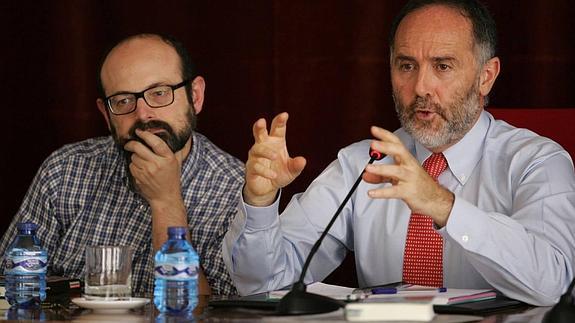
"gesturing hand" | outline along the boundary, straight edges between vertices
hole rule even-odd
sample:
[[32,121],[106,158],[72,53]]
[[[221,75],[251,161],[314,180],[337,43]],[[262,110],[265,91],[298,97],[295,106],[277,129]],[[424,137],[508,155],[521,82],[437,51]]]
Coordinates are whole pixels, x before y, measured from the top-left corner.
[[288,114],[284,112],[276,116],[272,121],[269,133],[267,131],[265,119],[260,119],[255,122],[253,126],[253,134],[255,142],[248,154],[248,159],[246,163],[246,183],[243,190],[244,198],[245,202],[251,205],[258,206],[266,206],[272,204],[279,189],[285,187],[295,179],[305,167],[306,159],[300,156],[294,158],[290,158],[287,148],[285,136],[286,137]]
[[440,228],[445,225],[453,204],[454,198],[453,193],[437,183],[422,167],[417,160],[406,148],[396,135],[382,128],[372,127],[371,132],[378,139],[372,142],[371,148],[393,157],[395,163],[391,165],[386,164],[368,165],[362,179],[371,184],[389,182],[393,186],[370,190],[368,193],[371,198],[401,199],[408,205],[412,212],[430,216]]

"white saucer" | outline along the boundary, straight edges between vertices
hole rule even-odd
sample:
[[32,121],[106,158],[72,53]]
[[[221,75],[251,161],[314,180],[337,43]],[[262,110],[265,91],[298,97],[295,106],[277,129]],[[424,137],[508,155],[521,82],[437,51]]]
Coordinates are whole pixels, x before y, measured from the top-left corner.
[[113,313],[117,313],[124,312],[130,309],[137,308],[149,303],[150,300],[146,298],[130,298],[129,300],[111,301],[91,300],[87,300],[83,297],[71,299],[72,302],[81,307],[91,309],[95,312],[104,313],[104,312]]

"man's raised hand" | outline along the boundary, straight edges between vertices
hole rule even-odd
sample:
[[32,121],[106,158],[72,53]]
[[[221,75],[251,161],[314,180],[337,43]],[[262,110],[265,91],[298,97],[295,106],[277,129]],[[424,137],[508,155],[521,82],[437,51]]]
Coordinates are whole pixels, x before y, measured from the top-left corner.
[[276,197],[278,190],[288,185],[299,175],[306,165],[306,159],[300,156],[293,158],[290,157],[287,149],[286,136],[288,114],[285,112],[276,116],[272,121],[269,133],[268,132],[265,119],[260,119],[255,122],[253,126],[253,134],[255,142],[248,154],[248,160],[246,163],[246,183],[243,190],[244,199],[246,203],[255,206],[267,206],[273,203]]

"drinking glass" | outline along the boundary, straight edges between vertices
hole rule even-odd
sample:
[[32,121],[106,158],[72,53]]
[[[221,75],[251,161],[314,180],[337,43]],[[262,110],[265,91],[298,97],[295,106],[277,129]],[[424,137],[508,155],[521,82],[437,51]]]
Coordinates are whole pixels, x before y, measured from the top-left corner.
[[84,296],[86,300],[101,300],[108,301],[129,300],[131,296],[131,267],[133,251],[131,247],[125,246],[87,246],[85,253],[85,281]]

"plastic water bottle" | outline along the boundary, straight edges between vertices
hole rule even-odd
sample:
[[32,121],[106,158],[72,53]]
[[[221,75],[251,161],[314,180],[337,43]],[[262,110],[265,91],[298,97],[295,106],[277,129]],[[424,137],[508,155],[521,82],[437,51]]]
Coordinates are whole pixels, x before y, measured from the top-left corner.
[[196,306],[198,302],[198,278],[199,258],[196,252],[185,237],[188,228],[182,227],[168,227],[168,239],[155,256],[155,276],[154,303],[157,309],[162,313],[178,315],[190,313]]
[[5,255],[5,280],[6,298],[12,307],[27,308],[40,306],[42,301],[46,299],[46,282],[47,260],[47,253],[42,247],[39,240],[36,235],[37,224],[29,222],[17,224],[18,233],[11,245],[8,248]]

